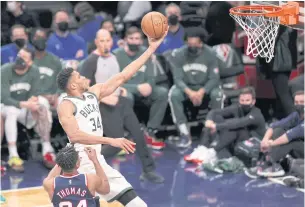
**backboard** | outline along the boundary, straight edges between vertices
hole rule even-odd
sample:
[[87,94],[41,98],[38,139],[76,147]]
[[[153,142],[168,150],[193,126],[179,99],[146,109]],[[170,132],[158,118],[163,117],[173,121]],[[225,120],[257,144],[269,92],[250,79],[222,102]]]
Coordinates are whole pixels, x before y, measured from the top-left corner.
[[[304,1],[293,1],[299,3],[299,9],[300,13],[299,18],[299,24],[294,25],[290,25],[288,26],[294,29],[303,30],[304,30]],[[287,1],[250,1],[250,5],[269,5],[280,6],[287,3]]]

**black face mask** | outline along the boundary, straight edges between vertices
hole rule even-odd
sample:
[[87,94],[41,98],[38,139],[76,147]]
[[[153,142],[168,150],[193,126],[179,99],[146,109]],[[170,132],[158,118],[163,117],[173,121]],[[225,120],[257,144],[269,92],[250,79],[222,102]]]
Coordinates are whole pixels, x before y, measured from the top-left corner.
[[169,25],[173,25],[173,26],[178,24],[178,16],[176,15],[171,15],[168,17],[168,21]]
[[26,40],[21,38],[14,40],[14,42],[17,46],[19,48],[23,48],[25,46],[26,42]]
[[240,104],[240,106],[244,114],[248,114],[251,110],[253,106],[248,104]]
[[303,116],[304,114],[304,105],[295,105],[295,108],[297,112],[298,112],[300,116]]
[[46,47],[46,44],[47,40],[43,38],[39,38],[34,40],[33,39],[32,43],[36,50],[37,49],[39,51],[44,51]]
[[59,22],[57,25],[59,30],[63,32],[66,32],[67,31],[69,26],[68,22]]
[[198,56],[201,50],[201,48],[188,46],[188,54],[191,56]]
[[140,46],[136,44],[128,44],[128,47],[131,52],[137,52],[138,51]]
[[27,65],[25,61],[20,57],[17,57],[15,61],[15,67],[13,67],[17,70],[21,70],[21,71],[26,69]]

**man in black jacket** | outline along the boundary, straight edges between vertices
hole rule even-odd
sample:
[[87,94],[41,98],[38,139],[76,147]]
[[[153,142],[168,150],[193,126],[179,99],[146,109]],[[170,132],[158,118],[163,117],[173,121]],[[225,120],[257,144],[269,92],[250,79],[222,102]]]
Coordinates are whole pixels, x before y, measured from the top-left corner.
[[[207,115],[207,119],[202,133],[200,145],[189,155],[185,156],[185,160],[197,163],[208,162],[215,160],[217,157],[222,158],[232,157],[232,149],[231,151],[232,144],[244,141],[252,137],[262,138],[265,132],[265,121],[260,109],[254,106],[255,104],[255,92],[253,88],[244,88],[239,96],[239,104],[234,105],[221,109],[214,109]],[[209,149],[206,147],[212,147]]]

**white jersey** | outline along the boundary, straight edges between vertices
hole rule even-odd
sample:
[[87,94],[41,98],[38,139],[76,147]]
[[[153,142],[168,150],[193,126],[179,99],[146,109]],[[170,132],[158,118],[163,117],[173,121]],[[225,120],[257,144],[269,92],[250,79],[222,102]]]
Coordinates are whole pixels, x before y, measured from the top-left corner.
[[[85,92],[82,99],[78,97],[66,96],[61,100],[68,100],[74,104],[75,108],[74,115],[77,121],[79,129],[84,132],[91,135],[99,136],[103,136],[103,129],[102,120],[99,108],[99,102],[95,94],[89,92]],[[81,159],[81,165],[91,164],[87,155],[84,151],[84,147],[90,147],[95,149],[97,154],[101,154],[101,144],[95,145],[87,145],[75,143],[74,145],[75,149],[79,152],[79,155]]]

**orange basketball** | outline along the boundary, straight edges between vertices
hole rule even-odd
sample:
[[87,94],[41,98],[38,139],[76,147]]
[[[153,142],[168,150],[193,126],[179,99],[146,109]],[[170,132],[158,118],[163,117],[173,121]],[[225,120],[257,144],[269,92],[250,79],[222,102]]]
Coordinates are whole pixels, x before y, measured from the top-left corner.
[[142,30],[145,35],[151,38],[158,39],[163,36],[168,26],[167,18],[162,14],[158,12],[149,12],[142,18],[141,25]]

